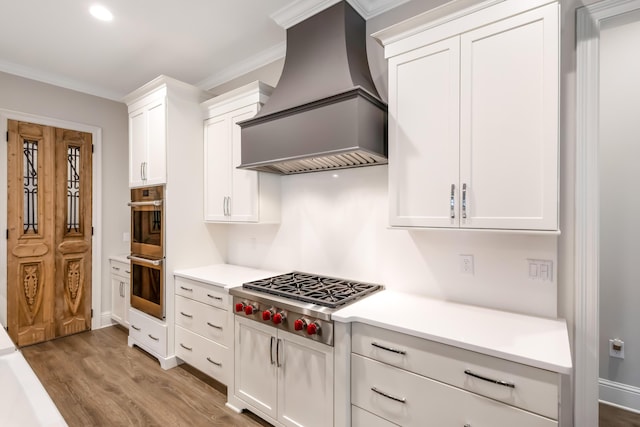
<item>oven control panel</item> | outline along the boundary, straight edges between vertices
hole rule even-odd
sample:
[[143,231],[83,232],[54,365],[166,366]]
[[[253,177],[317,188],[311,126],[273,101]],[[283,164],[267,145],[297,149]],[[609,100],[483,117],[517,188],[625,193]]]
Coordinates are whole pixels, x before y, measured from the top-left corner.
[[286,331],[293,334],[320,342],[328,345],[333,346],[333,326],[332,322],[319,319],[313,316],[292,310],[286,310],[270,304],[251,300],[234,296],[233,301],[233,308],[235,315],[245,317],[264,324],[268,324],[275,328]]

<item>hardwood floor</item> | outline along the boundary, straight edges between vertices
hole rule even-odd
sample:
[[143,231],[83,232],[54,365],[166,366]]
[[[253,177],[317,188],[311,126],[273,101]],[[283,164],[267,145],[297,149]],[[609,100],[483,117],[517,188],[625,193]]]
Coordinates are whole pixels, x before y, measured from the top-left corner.
[[640,414],[631,412],[612,406],[601,403],[599,405],[599,427],[640,427]]
[[223,426],[254,427],[271,425],[248,413],[238,414],[225,407],[226,397],[223,386],[192,369],[183,365],[166,371],[162,369],[156,359],[139,349],[127,347],[127,330],[114,326],[22,348],[22,352],[70,427],[83,426]]

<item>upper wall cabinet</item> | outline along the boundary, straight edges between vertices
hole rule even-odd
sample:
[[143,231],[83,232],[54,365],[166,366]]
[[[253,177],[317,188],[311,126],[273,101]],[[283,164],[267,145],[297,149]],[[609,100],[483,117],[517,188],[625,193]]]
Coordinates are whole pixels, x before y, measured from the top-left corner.
[[179,133],[184,121],[179,111],[183,102],[195,103],[196,107],[206,97],[206,93],[192,86],[165,76],[160,76],[125,97],[129,113],[129,187],[136,187],[163,184],[167,183],[167,138],[169,125]]
[[237,123],[255,116],[260,108],[267,100],[273,88],[261,82],[255,82],[206,101],[202,105],[205,114],[204,129],[204,220],[208,222],[267,223],[276,223],[280,221],[280,189],[279,176],[236,168],[241,164],[241,129]]
[[558,227],[559,39],[559,4],[545,0],[507,0],[498,3],[491,1],[457,12],[448,11],[443,7],[373,35],[385,45],[385,55],[389,60],[389,183],[390,222],[392,226],[556,231]]

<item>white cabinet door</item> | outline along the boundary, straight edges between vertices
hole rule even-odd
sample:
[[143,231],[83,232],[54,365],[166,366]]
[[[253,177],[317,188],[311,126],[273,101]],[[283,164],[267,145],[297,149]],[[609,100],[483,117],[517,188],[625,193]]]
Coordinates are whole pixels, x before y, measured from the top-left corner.
[[277,353],[278,377],[278,420],[286,426],[325,427],[333,426],[333,366],[333,348],[283,331],[278,331]]
[[166,183],[166,101],[164,96],[147,107],[148,122],[147,155],[147,163],[145,169],[145,185],[154,185]]
[[263,325],[251,320],[235,317],[235,396],[243,400],[271,417],[275,419],[277,415],[277,367],[275,358],[276,344],[276,330],[268,325]]
[[126,296],[124,287],[124,281],[122,278],[112,274],[111,277],[112,299],[112,311],[111,315],[112,319],[116,321],[121,324],[125,324],[125,311],[126,313],[125,302]]
[[558,214],[558,4],[552,4],[488,25],[461,35],[461,64],[460,185],[466,187],[466,219],[461,220],[461,227],[484,228],[556,230]]
[[131,187],[143,185],[143,170],[147,157],[147,146],[146,142],[147,138],[147,128],[146,111],[144,107],[129,114],[129,148],[130,152],[129,165],[129,183]]
[[391,226],[418,226],[449,227],[458,225],[457,200],[459,175],[459,37],[454,37],[390,59],[389,141],[390,217]]
[[204,207],[205,205],[205,221],[227,221],[226,211],[227,209],[227,197],[229,197],[231,175],[229,166],[231,157],[229,139],[230,122],[228,116],[222,115],[205,121],[204,138],[204,158],[205,164],[204,168],[205,184]]
[[231,115],[230,121],[232,129],[231,130],[230,150],[232,155],[229,164],[231,168],[231,196],[229,208],[230,220],[234,222],[257,222],[259,218],[258,205],[258,172],[254,171],[238,169],[237,168],[241,163],[241,128],[237,123],[255,116],[258,111],[258,105],[254,104],[247,107],[234,111]]

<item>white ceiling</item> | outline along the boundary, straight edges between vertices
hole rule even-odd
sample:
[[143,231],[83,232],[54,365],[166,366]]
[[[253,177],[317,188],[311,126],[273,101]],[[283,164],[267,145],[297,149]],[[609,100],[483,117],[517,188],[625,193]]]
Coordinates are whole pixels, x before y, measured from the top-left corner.
[[[285,52],[285,28],[340,0],[59,0],[0,0],[0,70],[44,82],[119,101],[127,94],[161,74],[170,76],[206,90],[282,57]],[[409,0],[347,0],[366,19],[390,9]],[[99,21],[90,15],[89,7],[95,4],[106,6],[115,15],[112,22]]]

